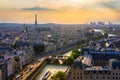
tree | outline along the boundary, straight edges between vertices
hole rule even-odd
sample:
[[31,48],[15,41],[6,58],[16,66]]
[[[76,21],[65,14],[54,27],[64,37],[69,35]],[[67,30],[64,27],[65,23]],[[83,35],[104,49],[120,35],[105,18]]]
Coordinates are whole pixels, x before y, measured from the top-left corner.
[[51,80],[66,80],[66,74],[63,72],[59,71],[59,72],[52,76],[51,75]]
[[87,44],[81,44],[80,47],[81,49],[87,46],[85,45]]
[[71,54],[74,59],[75,59],[80,56],[80,53],[78,49],[73,49],[72,52],[72,54]]
[[108,33],[104,33],[104,37],[107,38],[108,37]]
[[66,65],[67,65],[71,66],[74,60],[75,59],[71,56],[67,58],[66,61]]
[[104,38],[104,36],[105,35],[102,34],[98,35],[98,39]]
[[71,66],[74,60],[78,58],[80,55],[80,53],[78,49],[73,49],[72,51],[72,55],[71,53],[70,58],[69,56],[66,60],[66,65],[67,65]]
[[33,46],[34,52],[37,53],[41,53],[45,50],[45,46],[40,44],[37,44]]
[[94,41],[98,40],[98,36],[94,35],[93,38]]
[[74,49],[73,48],[72,53],[79,53],[79,50],[78,49]]
[[86,39],[83,38],[79,41],[83,44],[87,43],[86,42]]

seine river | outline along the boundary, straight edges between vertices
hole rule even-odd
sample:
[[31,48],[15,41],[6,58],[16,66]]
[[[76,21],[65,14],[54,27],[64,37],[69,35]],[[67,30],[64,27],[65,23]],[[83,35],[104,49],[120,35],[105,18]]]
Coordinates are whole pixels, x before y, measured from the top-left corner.
[[42,78],[45,74],[46,72],[50,71],[51,72],[51,76],[52,75],[58,72],[59,71],[63,71],[64,72],[67,68],[67,66],[64,66],[60,65],[62,66],[58,65],[46,65],[43,69],[40,74],[39,73],[35,80],[42,80]]
[[[46,65],[43,69],[38,75],[35,79],[36,80],[42,80],[42,78],[45,74],[46,72],[50,71],[51,73],[51,75],[53,75],[59,71],[64,71],[62,72],[66,71],[66,70],[68,66],[58,65]],[[70,56],[71,52],[70,50],[69,52],[68,52],[62,55],[66,56]]]

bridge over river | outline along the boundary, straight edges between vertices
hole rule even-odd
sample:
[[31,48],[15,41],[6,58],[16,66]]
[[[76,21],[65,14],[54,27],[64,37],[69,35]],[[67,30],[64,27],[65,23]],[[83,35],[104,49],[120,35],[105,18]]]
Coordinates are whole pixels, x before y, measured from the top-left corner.
[[[37,76],[35,79],[36,80],[42,80],[42,78],[45,74],[46,72],[50,71],[51,73],[51,75],[53,75],[59,71],[63,71],[64,72],[67,70],[68,66],[62,65],[53,65],[49,64],[51,65],[46,65],[42,70]],[[55,59],[59,59],[63,60],[70,56],[70,55],[72,51],[70,51],[62,55],[56,56],[52,56],[51,58]],[[49,78],[48,80],[50,80]]]

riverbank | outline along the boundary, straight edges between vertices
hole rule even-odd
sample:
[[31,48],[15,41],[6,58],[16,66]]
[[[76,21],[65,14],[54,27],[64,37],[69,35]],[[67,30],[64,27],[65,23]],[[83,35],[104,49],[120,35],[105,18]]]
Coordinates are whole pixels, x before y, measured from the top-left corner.
[[47,63],[46,58],[42,58],[44,59],[41,59],[41,61],[33,65],[33,67],[30,72],[25,74],[23,78],[20,80],[33,80],[36,76],[44,67]]
[[70,51],[75,48],[79,48],[79,45],[74,45],[76,46],[71,46],[65,49],[66,48],[61,49],[60,51],[56,51],[55,54],[51,53],[54,55],[61,55],[65,54],[65,53]]
[[62,65],[57,65],[51,64],[47,64],[43,69],[37,76],[34,80],[42,80],[43,75],[44,76],[46,72],[50,71],[51,73],[51,75],[50,75],[48,80],[50,79],[50,77],[60,71],[65,72],[66,72],[66,71],[68,68],[68,66]]
[[[24,77],[20,80],[34,80],[36,76],[40,73],[45,66],[46,66],[47,63],[46,59],[48,58],[42,58],[40,62],[36,62],[33,66],[32,70],[28,73],[24,75],[23,74]],[[75,48],[78,48],[78,46],[71,46],[73,47],[69,47],[69,48],[58,51],[57,51],[54,53],[48,54],[50,55],[45,55],[44,57],[54,54],[56,55],[60,55],[65,54],[65,53],[70,51],[71,50]]]

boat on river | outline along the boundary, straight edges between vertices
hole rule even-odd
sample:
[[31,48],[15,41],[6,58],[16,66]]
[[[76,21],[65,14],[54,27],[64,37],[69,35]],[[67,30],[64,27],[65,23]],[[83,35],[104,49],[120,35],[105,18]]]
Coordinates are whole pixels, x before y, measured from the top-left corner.
[[47,80],[51,74],[51,72],[49,71],[47,72],[46,72],[42,79],[43,80]]

